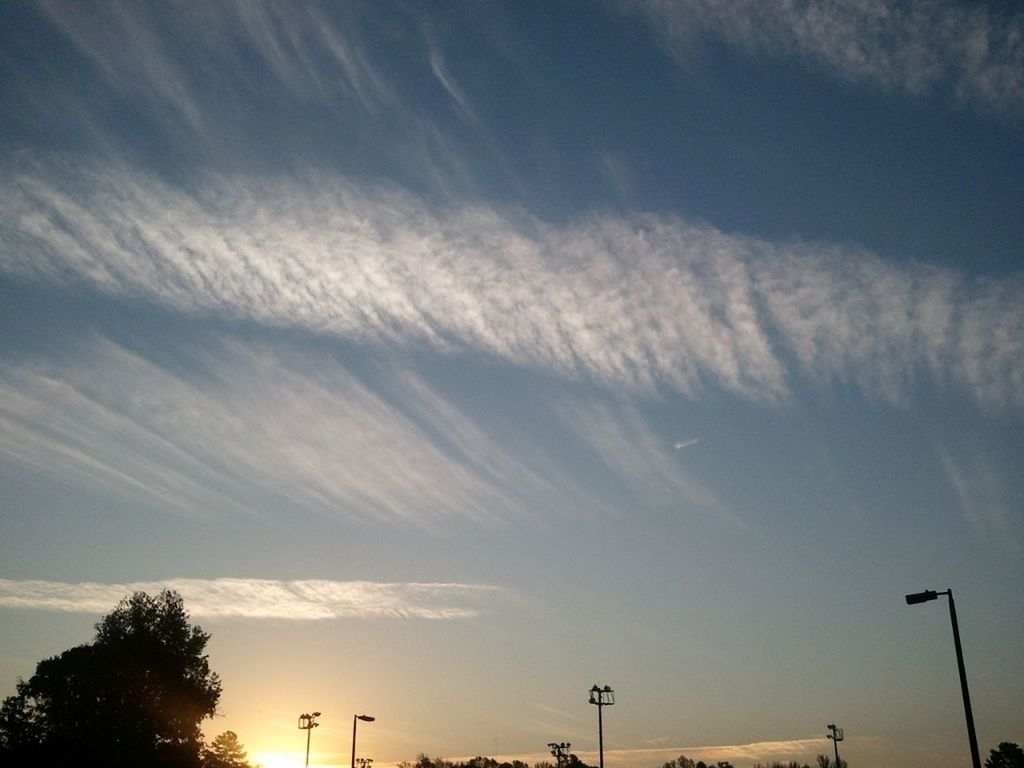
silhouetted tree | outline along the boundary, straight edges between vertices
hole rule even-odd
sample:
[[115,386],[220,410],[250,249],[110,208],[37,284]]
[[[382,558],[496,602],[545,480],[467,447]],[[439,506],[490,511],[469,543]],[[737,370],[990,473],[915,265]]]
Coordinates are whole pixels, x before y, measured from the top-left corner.
[[[728,761],[720,761],[711,766],[703,761],[694,761],[684,755],[681,755],[663,764],[662,768],[734,768]],[[756,763],[755,768],[759,767]],[[765,768],[763,765],[760,768]],[[775,766],[770,767],[775,768]]]
[[1018,744],[1009,742],[1001,742],[997,749],[991,750],[990,756],[986,759],[985,768],[1024,768],[1024,751]]
[[397,768],[455,768],[453,763],[440,757],[432,758],[424,753],[420,753],[414,762],[403,761],[398,763]]
[[[529,764],[519,760],[507,761],[499,763],[496,759],[490,757],[478,756],[469,759],[463,762],[455,762],[439,758],[432,758],[424,754],[419,754],[414,762],[404,761],[398,763],[396,768],[530,768]],[[576,755],[570,754],[566,761],[567,768],[595,768],[580,761]],[[557,768],[551,761],[538,761],[532,768]]]
[[691,759],[683,755],[679,755],[678,757],[666,762],[662,766],[662,768],[696,768],[696,763]]
[[153,768],[201,768],[201,720],[213,716],[221,691],[220,680],[210,669],[204,650],[210,635],[190,625],[180,595],[167,589],[155,597],[139,591],[121,601],[113,612],[96,624],[96,640],[40,662],[29,681],[18,680],[16,695],[6,699],[0,707],[0,753],[11,763],[111,768],[146,766]]
[[209,747],[205,747],[202,752],[202,768],[252,768],[246,759],[247,755],[235,732],[228,730],[216,737]]

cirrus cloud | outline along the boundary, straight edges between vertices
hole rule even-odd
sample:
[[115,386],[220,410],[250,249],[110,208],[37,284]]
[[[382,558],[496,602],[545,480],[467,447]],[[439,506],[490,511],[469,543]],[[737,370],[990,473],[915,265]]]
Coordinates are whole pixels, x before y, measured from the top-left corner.
[[191,192],[136,172],[77,165],[35,165],[11,172],[0,198],[0,271],[21,278],[85,286],[115,297],[152,302],[186,314],[215,314],[377,344],[426,344],[443,351],[478,350],[515,364],[638,391],[665,388],[695,399],[712,388],[767,404],[788,400],[798,379],[826,387],[838,382],[893,403],[907,402],[921,376],[962,389],[987,408],[1024,406],[1024,280],[1019,274],[1000,279],[969,278],[956,271],[912,263],[892,264],[864,251],[827,244],[775,244],[665,215],[589,216],[565,227],[552,226],[526,215],[478,205],[440,208],[403,191],[361,187],[342,178],[312,175],[296,180],[212,176]]
[[0,579],[0,607],[78,613],[106,613],[127,594],[137,591],[154,592],[169,588],[181,594],[192,616],[207,618],[240,618],[306,621],[331,619],[408,618],[441,620],[473,618],[504,592],[495,586],[452,583],[399,583],[356,581],[307,580],[280,581],[265,579],[226,578],[209,579],[176,578],[167,580],[114,584],[88,582],[70,583],[39,580],[20,581]]
[[872,83],[883,88],[917,94],[946,86],[957,100],[988,110],[1019,114],[1024,106],[1024,15],[1017,11],[1001,11],[985,3],[959,4],[929,0],[894,2],[887,0],[846,0],[762,2],[755,0],[641,0],[635,4],[650,20],[652,28],[678,56],[687,59],[698,36],[710,34],[755,53],[793,56],[808,59],[847,80]]

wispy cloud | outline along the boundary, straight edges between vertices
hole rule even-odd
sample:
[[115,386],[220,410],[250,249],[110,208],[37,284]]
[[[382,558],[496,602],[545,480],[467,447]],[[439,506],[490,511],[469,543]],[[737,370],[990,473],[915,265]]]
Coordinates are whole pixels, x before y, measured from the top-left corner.
[[207,130],[199,107],[195,100],[187,70],[166,37],[157,33],[152,24],[152,10],[135,5],[112,3],[90,9],[74,5],[42,0],[38,4],[57,29],[67,37],[71,43],[99,68],[108,83],[118,92],[148,95],[167,107],[187,126],[201,135]]
[[868,82],[883,88],[916,94],[942,87],[960,101],[986,109],[1020,114],[1024,108],[1024,13],[1008,5],[968,4],[931,0],[896,2],[888,0],[830,0],[826,2],[761,2],[757,0],[641,0],[634,4],[648,16],[654,29],[677,54],[688,60],[701,36],[710,34],[754,52],[795,56],[812,60],[844,79]]
[[[415,9],[398,7],[384,10],[371,3],[303,3],[292,7],[262,0],[230,0],[171,8],[114,0],[103,0],[89,8],[48,0],[37,0],[42,16],[68,43],[59,58],[90,79],[89,97],[48,78],[35,80],[39,71],[51,71],[53,58],[21,73],[27,94],[26,109],[42,122],[59,111],[92,150],[119,157],[138,138],[111,122],[107,99],[133,111],[159,139],[161,153],[184,161],[181,165],[235,158],[240,154],[261,163],[301,158],[318,166],[328,161],[364,173],[372,157],[376,170],[443,194],[474,187],[466,158],[491,155],[502,172],[510,172],[504,157],[476,117],[468,96],[443,58],[443,41],[431,33]],[[273,152],[250,152],[255,147],[266,149],[268,109],[292,121],[289,133],[301,134],[306,140],[276,143]],[[446,119],[436,113],[437,100],[448,98],[473,132],[446,131]],[[435,87],[408,89],[406,67],[428,74],[423,82]],[[149,147],[139,146],[139,156],[149,155]]]
[[699,438],[690,438],[674,442],[674,449],[678,451],[683,449],[697,445],[700,441]]
[[487,523],[521,518],[536,508],[586,508],[568,477],[557,484],[529,462],[521,461],[411,372],[387,377],[392,383],[390,394],[374,393],[333,357],[269,345],[209,340],[172,370],[108,340],[99,337],[56,363],[42,360],[0,365],[0,454],[74,482],[176,514],[201,516],[262,514],[281,505],[327,514],[411,525],[430,531],[441,521],[457,517]]
[[397,104],[391,84],[371,62],[360,45],[316,5],[308,4],[285,10],[275,3],[232,1],[180,8],[173,13],[139,4],[108,0],[89,10],[70,4],[42,0],[38,3],[51,23],[94,65],[114,91],[144,95],[159,111],[169,112],[201,135],[206,133],[208,116],[196,96],[204,90],[193,63],[198,59],[219,64],[205,70],[225,79],[234,79],[241,92],[269,86],[300,101],[316,100],[336,108],[357,106],[372,114]]
[[742,526],[742,521],[718,499],[712,491],[681,468],[661,437],[655,434],[646,421],[634,407],[620,403],[613,407],[607,403],[576,398],[572,401],[559,403],[556,409],[564,424],[578,435],[584,443],[610,471],[618,475],[632,489],[634,497],[650,499],[662,504],[687,506],[731,521]]
[[125,596],[136,591],[154,593],[166,588],[175,590],[182,595],[189,613],[195,618],[237,618],[295,620],[390,618],[409,619],[470,619],[491,608],[505,592],[494,586],[451,583],[402,583],[314,580],[279,581],[262,579],[221,578],[209,580],[177,578],[161,581],[115,584],[0,580],[0,607],[78,613],[107,613]]
[[753,762],[768,763],[778,761],[787,763],[793,761],[813,763],[815,755],[825,751],[829,744],[824,737],[733,744],[694,746],[606,751],[604,756],[623,768],[654,764],[670,760],[682,754],[694,760],[702,760],[706,762],[728,761],[734,764],[747,765]]
[[417,197],[393,190],[363,188],[336,177],[314,176],[295,181],[213,177],[192,193],[125,170],[48,164],[9,169],[0,197],[0,272],[54,283],[83,283],[110,295],[151,301],[187,314],[208,313],[331,334],[367,343],[426,344],[442,350],[474,349],[517,364],[640,391],[667,388],[696,399],[710,387],[764,403],[790,399],[795,379],[826,387],[839,383],[894,403],[908,402],[920,377],[961,387],[987,408],[1024,406],[1024,279],[1020,274],[1001,279],[970,279],[952,270],[886,262],[869,253],[825,244],[778,244],[736,236],[669,216],[592,216],[565,227],[553,227],[523,215],[480,206],[433,208]]
[[468,123],[472,124],[477,123],[478,119],[466,95],[447,68],[440,50],[432,47],[429,57],[430,68],[435,77],[454,102],[459,112]]
[[980,535],[1014,548],[1017,544],[1009,523],[1009,511],[1012,507],[1007,488],[990,465],[979,456],[973,455],[965,459],[954,456],[953,451],[939,446],[938,451],[940,460],[947,479],[955,494],[965,519]]

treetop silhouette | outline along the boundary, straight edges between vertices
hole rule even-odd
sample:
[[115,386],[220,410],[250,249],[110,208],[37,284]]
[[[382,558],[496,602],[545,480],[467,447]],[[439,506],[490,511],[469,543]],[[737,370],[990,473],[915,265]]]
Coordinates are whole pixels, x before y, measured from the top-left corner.
[[210,636],[189,622],[180,594],[166,589],[155,597],[139,591],[122,600],[114,610],[97,624],[95,640],[39,662],[29,681],[19,680],[16,695],[6,699],[0,707],[0,755],[25,764],[61,764],[115,768],[144,765],[156,768],[198,768],[202,763],[200,722],[214,714],[221,692],[220,678],[210,670],[205,648]]

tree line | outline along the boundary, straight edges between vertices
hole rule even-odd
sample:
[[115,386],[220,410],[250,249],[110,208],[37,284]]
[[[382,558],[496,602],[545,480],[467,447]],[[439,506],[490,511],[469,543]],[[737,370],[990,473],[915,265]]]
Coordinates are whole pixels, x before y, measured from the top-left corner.
[[[30,680],[18,680],[15,693],[0,704],[0,766],[61,765],[95,768],[252,768],[237,734],[228,730],[205,744],[200,727],[203,720],[214,716],[222,689],[220,678],[211,670],[205,649],[211,635],[190,623],[180,594],[166,589],[154,597],[139,591],[124,599],[96,625],[95,640],[39,662]],[[398,763],[398,768],[531,768],[525,761],[501,762],[481,755],[459,763],[421,754],[415,761]],[[985,768],[1024,768],[1024,751],[1015,743],[1003,742],[989,755]],[[827,755],[818,755],[814,766],[792,762],[755,763],[753,768],[847,768],[843,759],[837,767]],[[660,768],[734,768],[727,760],[709,764],[682,755],[663,764]],[[532,768],[594,768],[570,752],[555,764],[541,760]]]
[[500,762],[491,757],[477,756],[464,761],[454,761],[439,757],[431,757],[422,753],[413,761],[402,761],[397,764],[397,768],[597,768],[583,762],[578,756],[572,753],[567,753],[557,764],[544,760],[531,764],[519,760],[505,761]]

